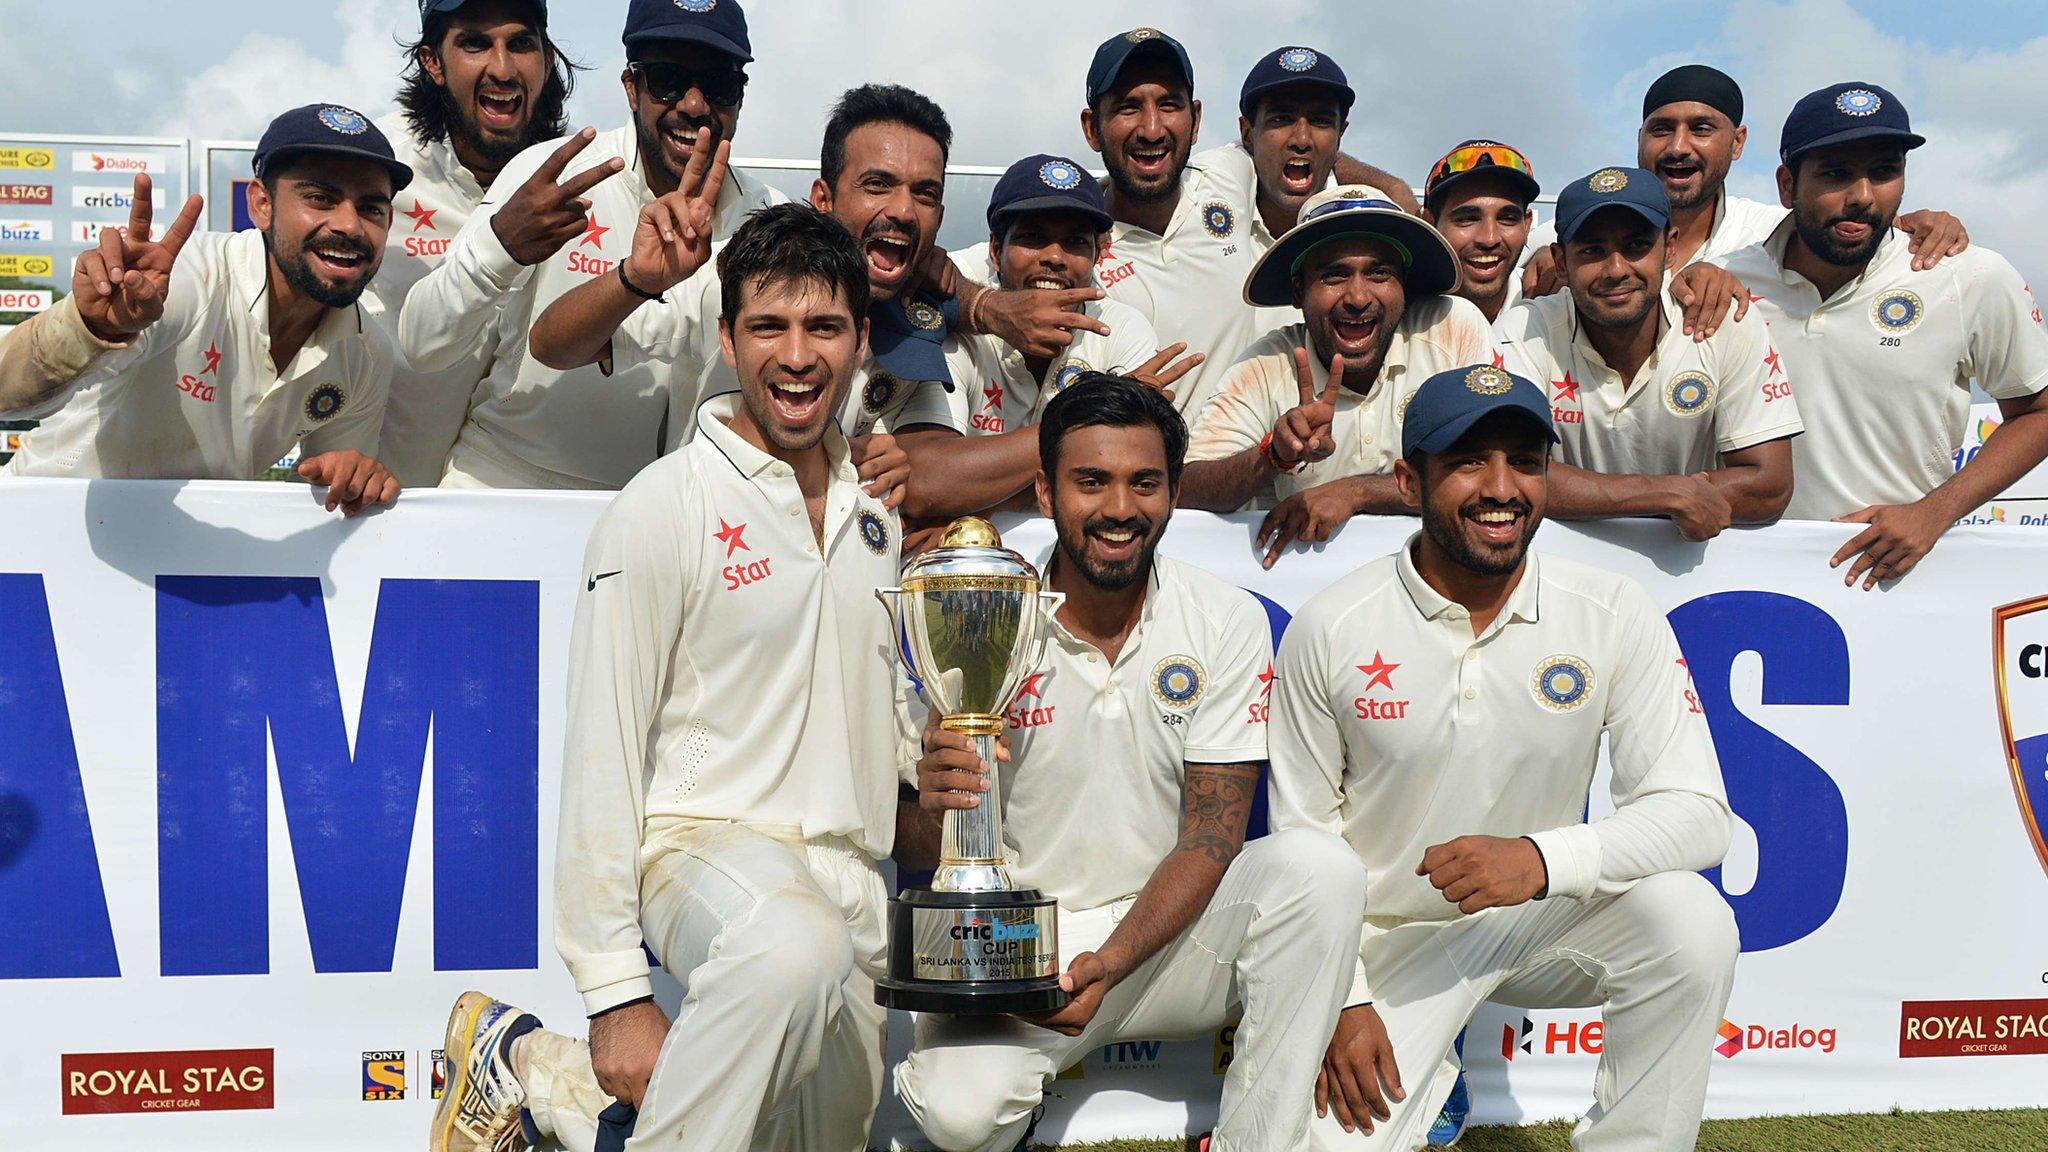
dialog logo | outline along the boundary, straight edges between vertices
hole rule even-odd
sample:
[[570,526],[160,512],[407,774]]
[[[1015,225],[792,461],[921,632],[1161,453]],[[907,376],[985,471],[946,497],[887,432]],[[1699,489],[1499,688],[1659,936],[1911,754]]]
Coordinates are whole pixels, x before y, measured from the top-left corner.
[[2019,812],[2018,833],[2026,837],[2044,870],[2048,870],[2048,785],[2048,611],[2048,595],[2002,605],[1993,611],[1994,685],[2004,749]]
[[2007,1000],[1924,1001],[1902,1002],[1899,1055],[1903,1058],[1920,1058],[1993,1055],[2048,1055],[2048,999],[2011,999]]
[[403,1100],[406,1096],[406,1075],[407,1057],[405,1051],[392,1050],[364,1051],[361,1056],[362,1080],[362,1100],[367,1101],[386,1101]]
[[61,1056],[62,1111],[64,1115],[269,1109],[274,1107],[273,1049],[253,1049],[67,1054]]
[[1771,1027],[1757,1024],[1739,1025],[1723,1019],[1717,1031],[1714,1049],[1722,1057],[1731,1059],[1742,1052],[1759,1050],[1810,1051],[1832,1054],[1837,1048],[1837,1029],[1830,1027],[1812,1027],[1795,1023],[1785,1027]]
[[165,173],[169,168],[161,154],[123,151],[95,151],[79,150],[72,153],[73,171],[79,173],[146,173],[157,175]]

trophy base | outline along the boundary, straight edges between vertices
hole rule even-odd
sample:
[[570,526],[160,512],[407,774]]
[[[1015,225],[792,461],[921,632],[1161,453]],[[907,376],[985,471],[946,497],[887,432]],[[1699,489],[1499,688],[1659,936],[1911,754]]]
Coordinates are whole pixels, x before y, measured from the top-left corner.
[[1055,901],[1034,889],[963,892],[909,889],[892,898],[889,915],[889,974],[876,982],[875,1001],[882,1006],[909,1011],[961,1015],[1053,1012],[1065,1006],[1069,997],[1059,986]]

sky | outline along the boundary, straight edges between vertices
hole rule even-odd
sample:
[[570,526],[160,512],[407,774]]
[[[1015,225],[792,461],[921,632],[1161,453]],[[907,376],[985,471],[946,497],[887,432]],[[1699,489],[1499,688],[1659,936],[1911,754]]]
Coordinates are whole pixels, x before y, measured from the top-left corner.
[[[1725,69],[1744,86],[1752,139],[1730,178],[1736,193],[1775,202],[1776,141],[1784,113],[1800,94],[1838,80],[1874,81],[1896,93],[1930,143],[1910,157],[1906,207],[1939,207],[1962,217],[1975,241],[2007,255],[2033,282],[2048,285],[2048,231],[2036,224],[2048,190],[2048,23],[2039,0],[1969,0],[1939,5],[1893,0],[1725,0],[1721,3],[1536,0],[1393,5],[1372,0],[1098,0],[1050,7],[984,0],[748,0],[755,64],[735,147],[740,156],[815,158],[825,109],[843,88],[875,79],[909,84],[941,103],[955,127],[954,162],[1003,166],[1020,155],[1051,150],[1091,163],[1077,124],[1084,74],[1095,44],[1132,26],[1158,25],[1188,46],[1206,113],[1203,146],[1234,138],[1236,91],[1251,62],[1280,45],[1307,44],[1340,62],[1358,93],[1344,148],[1419,185],[1433,159],[1464,137],[1492,136],[1522,148],[1548,190],[1604,166],[1632,162],[1642,91],[1666,67],[1699,60]],[[379,114],[393,106],[401,38],[417,31],[416,0],[362,0],[344,5],[216,0],[104,0],[59,6],[0,0],[0,130],[254,138],[277,110],[327,100]],[[571,56],[590,66],[570,107],[574,123],[616,127],[626,115],[618,87],[624,0],[556,0],[551,32]]]

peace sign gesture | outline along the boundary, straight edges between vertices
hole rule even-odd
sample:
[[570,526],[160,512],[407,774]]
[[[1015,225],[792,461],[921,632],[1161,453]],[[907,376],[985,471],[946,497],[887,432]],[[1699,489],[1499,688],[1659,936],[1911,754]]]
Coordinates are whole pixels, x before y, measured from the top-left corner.
[[1186,342],[1178,342],[1158,352],[1144,363],[1128,372],[1131,378],[1158,391],[1169,400],[1175,399],[1173,387],[1182,377],[1205,361],[1205,355],[1196,353],[1181,357],[1187,348]]
[[687,278],[709,261],[719,195],[727,176],[731,142],[725,139],[712,148],[710,128],[700,128],[677,189],[643,207],[636,224],[624,274],[634,288],[657,295]]
[[1300,404],[1282,415],[1273,430],[1269,452],[1276,463],[1286,468],[1326,459],[1334,452],[1335,444],[1331,429],[1334,419],[1334,404],[1344,374],[1344,361],[1341,355],[1333,356],[1329,368],[1327,384],[1319,395],[1314,387],[1308,349],[1297,346],[1293,355]]
[[624,168],[624,160],[614,157],[563,181],[565,168],[595,137],[594,129],[586,127],[555,149],[491,217],[490,224],[507,253],[523,266],[539,264],[571,241],[587,232],[590,203],[584,196],[596,186]]
[[161,241],[151,242],[152,184],[148,174],[136,174],[129,222],[125,227],[102,227],[97,247],[81,254],[74,268],[72,291],[79,312],[91,333],[110,342],[122,342],[154,323],[164,312],[171,271],[179,253],[196,228],[203,198],[191,195]]

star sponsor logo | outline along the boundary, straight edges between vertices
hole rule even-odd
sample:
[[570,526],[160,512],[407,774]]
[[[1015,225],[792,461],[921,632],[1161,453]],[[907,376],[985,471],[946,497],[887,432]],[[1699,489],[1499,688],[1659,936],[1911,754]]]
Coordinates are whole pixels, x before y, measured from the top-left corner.
[[[205,377],[218,377],[223,358],[216,342],[211,342],[203,354],[203,364],[196,373],[185,373],[180,376],[178,390],[195,401],[206,403],[214,402],[217,395],[217,383]],[[307,402],[309,415],[311,408],[311,397]]]
[[1392,675],[1403,665],[1385,660],[1382,650],[1376,650],[1370,664],[1361,664],[1354,666],[1367,677],[1362,694],[1353,701],[1355,714],[1358,719],[1371,721],[1404,719],[1411,701],[1406,699],[1390,700],[1372,698],[1370,694],[1376,689],[1383,688],[1390,694],[1397,692],[1392,683]]
[[1003,389],[1000,382],[991,380],[982,389],[983,411],[997,412],[1001,410],[1003,399]]
[[1972,1056],[2048,1055],[2048,999],[2002,999],[1998,1000],[1902,1001],[1898,1055],[1903,1058]]
[[1270,660],[1264,670],[1255,677],[1259,685],[1257,698],[1248,704],[1246,725],[1267,724],[1270,719],[1270,697],[1273,683],[1276,677],[1273,664]]
[[439,210],[426,207],[416,196],[411,208],[401,213],[411,222],[411,231],[416,232],[423,230],[438,231],[434,221]]
[[[1552,391],[1552,413],[1554,424],[1583,424],[1584,416],[1580,394],[1581,384],[1568,369],[1564,373],[1562,379],[1549,381]],[[1574,406],[1565,407],[1567,403]]]
[[274,1109],[274,1050],[269,1048],[62,1054],[60,1060],[63,1115]]
[[[762,582],[772,577],[772,557],[763,556],[746,562],[730,564],[722,568],[725,590],[730,591]],[[745,542],[744,535],[747,523],[731,524],[720,518],[720,530],[711,534],[726,546],[726,558],[731,560],[738,551],[754,552]]]
[[[1057,706],[1043,703],[1045,683],[1048,672],[1035,672],[1027,677],[1019,689],[1013,706],[1005,718],[1008,729],[1015,731],[1043,726],[1053,721]],[[1038,704],[1030,704],[1030,700],[1038,700]]]
[[1766,404],[1792,397],[1792,385],[1784,373],[1781,355],[1775,347],[1770,347],[1764,359],[1767,375],[1761,389]]
[[608,226],[601,225],[593,212],[586,217],[586,230],[578,237],[577,247],[592,247],[602,250],[602,238],[612,229]]
[[750,547],[745,543],[744,536],[747,526],[744,522],[736,525],[731,524],[720,518],[720,529],[712,535],[726,546],[726,558],[730,559],[737,551],[751,551]]
[[405,1099],[407,1092],[406,1077],[407,1063],[406,1052],[397,1050],[364,1051],[361,1055],[361,1098],[365,1101],[396,1101]]
[[1531,691],[1538,703],[1552,712],[1565,713],[1574,711],[1583,705],[1590,694],[1594,683],[1594,671],[1588,663],[1574,655],[1556,654],[1539,661],[1531,677]]

